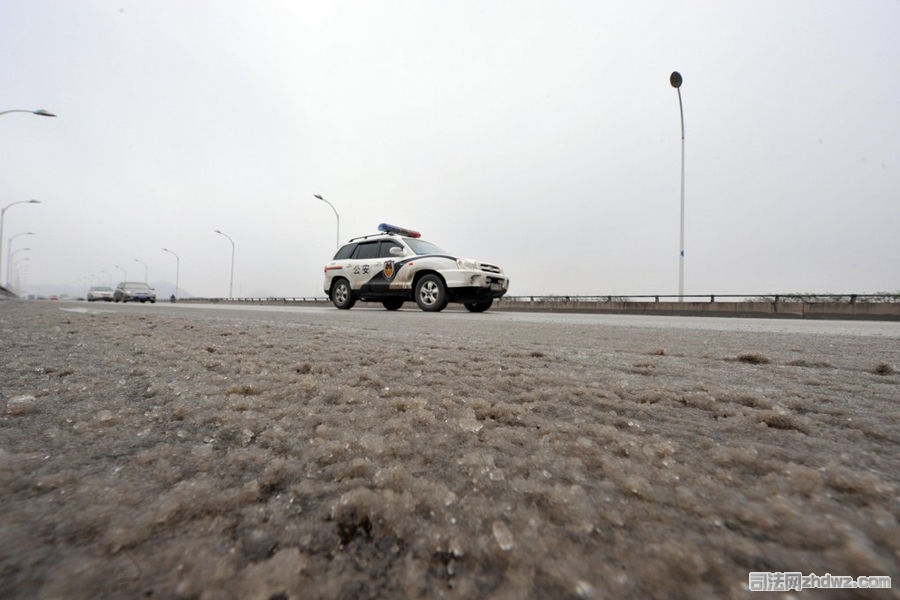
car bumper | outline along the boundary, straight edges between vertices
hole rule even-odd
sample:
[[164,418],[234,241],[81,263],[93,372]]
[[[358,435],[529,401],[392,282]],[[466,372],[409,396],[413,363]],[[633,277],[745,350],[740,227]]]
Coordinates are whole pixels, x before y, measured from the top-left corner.
[[478,270],[454,270],[441,273],[447,285],[449,297],[455,301],[472,299],[477,300],[485,300],[489,298],[500,298],[507,292],[509,283],[507,278],[501,274],[490,273]]

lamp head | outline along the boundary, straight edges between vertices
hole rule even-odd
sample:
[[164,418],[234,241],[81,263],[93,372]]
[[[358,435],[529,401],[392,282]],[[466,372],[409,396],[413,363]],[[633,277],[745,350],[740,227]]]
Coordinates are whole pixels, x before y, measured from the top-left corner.
[[683,82],[683,79],[680,73],[674,70],[670,76],[670,83],[675,89],[680,88]]

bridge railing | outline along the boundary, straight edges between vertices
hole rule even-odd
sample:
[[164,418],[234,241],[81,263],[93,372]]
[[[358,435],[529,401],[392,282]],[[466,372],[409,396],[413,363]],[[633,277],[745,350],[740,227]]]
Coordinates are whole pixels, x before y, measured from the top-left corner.
[[643,295],[550,295],[504,296],[498,302],[538,304],[551,302],[556,303],[565,302],[581,303],[676,302],[680,301],[691,302],[797,302],[811,303],[824,302],[849,303],[900,303],[900,294],[878,293],[874,294],[706,294],[685,295],[669,294]]
[[[615,294],[601,295],[531,295],[505,296],[497,300],[498,303],[523,304],[566,303],[585,303],[680,302],[757,302],[780,303],[834,303],[865,304],[900,303],[900,294],[885,293],[865,294],[848,293],[844,294],[818,293],[799,294],[795,293],[786,294],[696,294],[688,295],[666,294],[650,294],[628,295]],[[326,296],[302,296],[300,297],[243,297],[231,299],[223,298],[177,298],[178,302],[200,303],[205,302],[220,303],[283,304],[326,304],[330,302]]]

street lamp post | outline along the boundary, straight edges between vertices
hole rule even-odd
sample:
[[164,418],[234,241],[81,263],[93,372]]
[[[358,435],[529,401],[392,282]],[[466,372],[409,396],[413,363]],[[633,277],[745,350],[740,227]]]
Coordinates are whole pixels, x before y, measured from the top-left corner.
[[9,254],[8,258],[8,262],[11,261],[14,256],[20,252],[29,251],[32,249],[27,247],[25,248],[19,248]]
[[175,298],[177,296],[179,283],[180,259],[176,253],[164,247],[162,250],[171,254],[176,257],[176,270],[175,289],[173,295],[172,293],[172,298]]
[[103,270],[99,272],[107,276],[107,283],[110,288],[112,285],[112,280],[110,275],[107,271]]
[[118,265],[113,265],[115,269],[116,268],[122,271],[123,275],[123,279],[122,280],[123,282],[127,281],[127,271],[122,267]]
[[[11,205],[22,203],[40,203],[36,200],[30,200],[28,201],[21,201],[10,204],[0,210],[0,282],[4,281],[2,274],[2,247],[3,214]],[[56,115],[44,109],[31,110],[29,109],[7,109],[9,110],[0,111],[0,116],[12,113],[29,113],[39,116],[52,117],[56,117]],[[7,280],[9,277],[10,268],[7,268]]]
[[684,183],[685,175],[685,144],[684,123],[683,108],[680,88],[683,82],[683,78],[679,72],[675,71],[670,75],[670,84],[677,90],[678,94],[681,128],[681,173],[680,208],[680,246],[679,269],[679,301],[683,303],[684,285],[684,268],[685,246],[684,242],[685,218],[685,187]]
[[[0,209],[0,269],[2,269],[2,251],[3,229],[5,222],[5,214],[6,210],[15,205],[20,204],[40,204],[39,200],[32,199],[30,200],[26,200],[13,202]],[[0,282],[5,280],[0,276]],[[9,275],[7,272],[7,279]],[[0,113],[1,115],[6,113]]]
[[148,282],[148,267],[146,263],[145,262],[135,258],[134,261],[139,263],[143,265],[144,267],[145,275],[145,279],[144,283],[147,284]]
[[25,257],[18,260],[12,263],[12,267],[16,272],[16,277],[15,288],[18,289],[20,288],[21,280],[19,273],[20,273],[19,266],[24,263],[31,261],[31,257]]
[[231,263],[231,272],[229,290],[229,299],[233,299],[233,284],[234,262],[235,244],[231,237],[226,234],[219,229],[213,231],[225,237],[230,241],[232,246]]
[[320,194],[315,194],[314,197],[324,202],[330,206],[334,212],[336,218],[337,224],[336,247],[340,247],[340,218],[338,213],[332,203],[327,200]]
[[[24,251],[30,251],[30,248],[20,248],[12,252],[8,256],[8,262],[10,262],[13,256],[18,253]],[[27,257],[15,262],[11,262],[11,265],[17,266],[21,262],[30,261],[31,257]],[[19,279],[17,276],[15,288],[19,288]],[[12,267],[10,267],[7,272],[7,278],[9,278],[9,275],[12,271]],[[7,281],[7,287],[9,287],[9,281]]]
[[18,237],[29,235],[36,235],[32,232],[24,232],[11,236],[8,241],[7,248],[7,285],[9,282],[9,278],[11,271],[11,252],[12,242]]

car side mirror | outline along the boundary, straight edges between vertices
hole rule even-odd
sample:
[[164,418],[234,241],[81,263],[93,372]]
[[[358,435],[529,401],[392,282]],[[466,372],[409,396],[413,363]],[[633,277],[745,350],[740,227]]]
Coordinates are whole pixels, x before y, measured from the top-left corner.
[[394,246],[392,247],[391,247],[389,252],[392,256],[396,256],[400,257],[405,255],[405,251],[402,247]]

